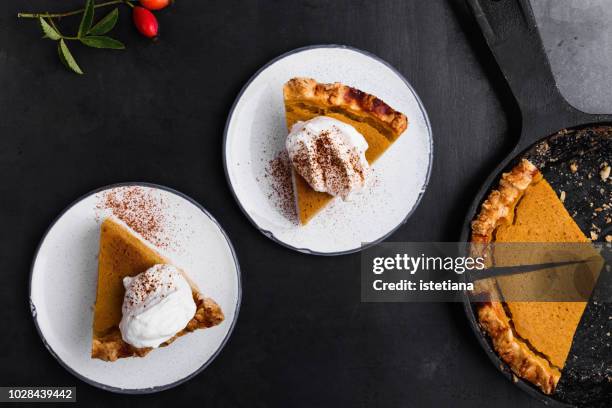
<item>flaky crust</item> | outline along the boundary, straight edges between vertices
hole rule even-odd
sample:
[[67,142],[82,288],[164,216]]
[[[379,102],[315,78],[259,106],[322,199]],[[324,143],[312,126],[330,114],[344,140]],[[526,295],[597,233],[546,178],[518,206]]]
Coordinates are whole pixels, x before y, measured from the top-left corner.
[[[108,333],[104,337],[94,338],[92,342],[92,350],[91,357],[112,362],[120,358],[133,357],[143,357],[150,352],[153,348],[136,348],[123,341],[119,328],[115,328]],[[187,326],[174,337],[162,344],[161,347],[167,346],[179,337],[190,332],[200,329],[212,327],[221,323],[224,319],[224,315],[219,305],[212,299],[203,297],[200,293],[194,292],[193,294],[196,305],[196,313]]]
[[396,111],[379,98],[354,88],[338,83],[322,84],[313,79],[300,77],[289,80],[283,88],[285,101],[301,101],[320,106],[342,108],[372,118],[388,129],[393,140],[397,139],[407,128],[408,121],[405,115]]
[[[500,357],[516,375],[538,386],[544,393],[549,394],[553,392],[560,377],[560,371],[544,358],[531,349],[528,344],[514,334],[510,320],[501,302],[493,300],[489,302],[478,304],[478,317],[480,325],[491,339],[494,349]],[[494,240],[494,232],[500,225],[509,222],[515,207],[525,191],[533,182],[540,180],[542,176],[537,167],[527,160],[525,158],[509,172],[502,175],[498,189],[492,191],[482,205],[479,213],[472,223],[472,229],[471,242],[479,245],[473,246],[472,251],[485,256],[488,252],[487,245]],[[492,287],[483,285],[489,292],[490,299],[500,299]]]
[[524,341],[515,337],[507,315],[500,301],[480,304],[478,311],[479,322],[481,326],[491,339],[495,350],[501,358],[511,369],[516,375],[538,386],[544,393],[549,394],[553,392],[560,377],[560,371],[556,368],[551,366],[547,360],[535,354]]
[[507,221],[515,206],[522,195],[531,183],[540,179],[541,175],[537,167],[528,160],[524,159],[509,172],[502,175],[498,189],[492,191],[482,205],[479,213],[471,225],[472,229],[471,241],[477,243],[487,243],[491,242],[493,233],[500,224]]

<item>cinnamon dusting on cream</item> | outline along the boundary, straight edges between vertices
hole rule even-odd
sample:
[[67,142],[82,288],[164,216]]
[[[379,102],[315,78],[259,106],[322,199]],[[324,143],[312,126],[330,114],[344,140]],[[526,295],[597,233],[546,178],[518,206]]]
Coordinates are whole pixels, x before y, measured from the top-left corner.
[[319,116],[305,122],[298,122],[292,128],[286,143],[287,148],[293,167],[297,173],[301,175],[315,191],[325,192],[334,196],[339,196],[346,200],[353,193],[362,189],[365,185],[370,168],[365,156],[368,145],[364,138],[356,129],[349,125],[329,117]]

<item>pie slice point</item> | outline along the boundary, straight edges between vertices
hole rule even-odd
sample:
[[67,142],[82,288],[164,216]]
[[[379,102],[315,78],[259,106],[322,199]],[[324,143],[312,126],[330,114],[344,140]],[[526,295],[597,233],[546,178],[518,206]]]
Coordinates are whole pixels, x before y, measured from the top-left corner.
[[[405,115],[396,111],[384,102],[376,97],[354,88],[339,83],[323,84],[309,78],[293,78],[286,83],[283,89],[287,127],[289,131],[297,121],[306,121],[318,116],[327,116],[349,124],[362,134],[369,146],[366,152],[366,159],[371,164],[387,150],[407,128],[408,121]],[[294,190],[299,221],[303,225],[307,223],[320,211],[332,201],[334,197],[326,193],[314,191],[310,186],[300,175],[292,170]]]
[[[171,264],[169,260],[160,254],[126,225],[112,216],[104,220],[101,226],[98,266],[98,280],[96,300],[94,307],[92,346],[91,357],[107,361],[114,361],[120,358],[136,356],[143,357],[153,349],[150,348],[136,348],[123,341],[118,325],[122,317],[122,307],[125,291],[122,278],[135,276],[157,264]],[[162,346],[168,345],[178,337],[198,329],[207,328],[220,324],[224,318],[222,310],[214,300],[203,296],[186,274],[182,271],[192,288],[193,297],[196,304],[196,313],[187,326],[174,337],[166,342]]]

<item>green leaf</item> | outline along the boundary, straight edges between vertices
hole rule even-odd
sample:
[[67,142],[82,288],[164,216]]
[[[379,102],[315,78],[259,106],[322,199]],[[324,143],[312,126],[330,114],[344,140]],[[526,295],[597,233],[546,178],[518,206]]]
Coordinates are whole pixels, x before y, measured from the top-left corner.
[[88,36],[80,39],[83,44],[93,48],[116,49],[125,49],[125,45],[119,41],[109,37],[105,36]]
[[117,7],[104,17],[87,32],[92,35],[102,35],[107,33],[113,29],[116,24],[118,20],[118,13],[119,13]]
[[45,36],[46,37],[52,40],[58,40],[62,37],[61,36],[46,20],[41,17],[39,19],[39,23],[43,32]]
[[86,3],[83,15],[79,26],[78,37],[84,37],[90,29],[92,25],[94,16],[94,0],[86,0]]
[[60,39],[58,45],[58,52],[60,59],[64,64],[67,68],[78,74],[83,74],[83,72],[75,60],[68,48],[64,40],[65,39]]

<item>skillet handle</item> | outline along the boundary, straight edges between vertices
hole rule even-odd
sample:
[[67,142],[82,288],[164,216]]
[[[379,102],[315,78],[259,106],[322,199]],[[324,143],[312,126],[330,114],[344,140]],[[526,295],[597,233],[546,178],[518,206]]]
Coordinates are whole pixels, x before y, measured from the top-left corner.
[[[559,122],[559,117],[571,117],[577,112],[561,95],[556,85],[549,62],[539,35],[531,7],[528,0],[467,0],[479,26],[519,105],[523,118],[523,128],[531,128],[532,124],[539,128],[543,126],[542,119],[555,117],[557,128],[550,131],[558,130],[562,126]],[[539,138],[547,135],[540,133]],[[537,131],[546,131],[544,128]]]
[[553,106],[568,105],[558,90],[541,40],[537,28],[531,7],[528,0],[467,0],[488,44],[496,59],[518,102],[523,114],[538,113],[543,110],[549,110]]

